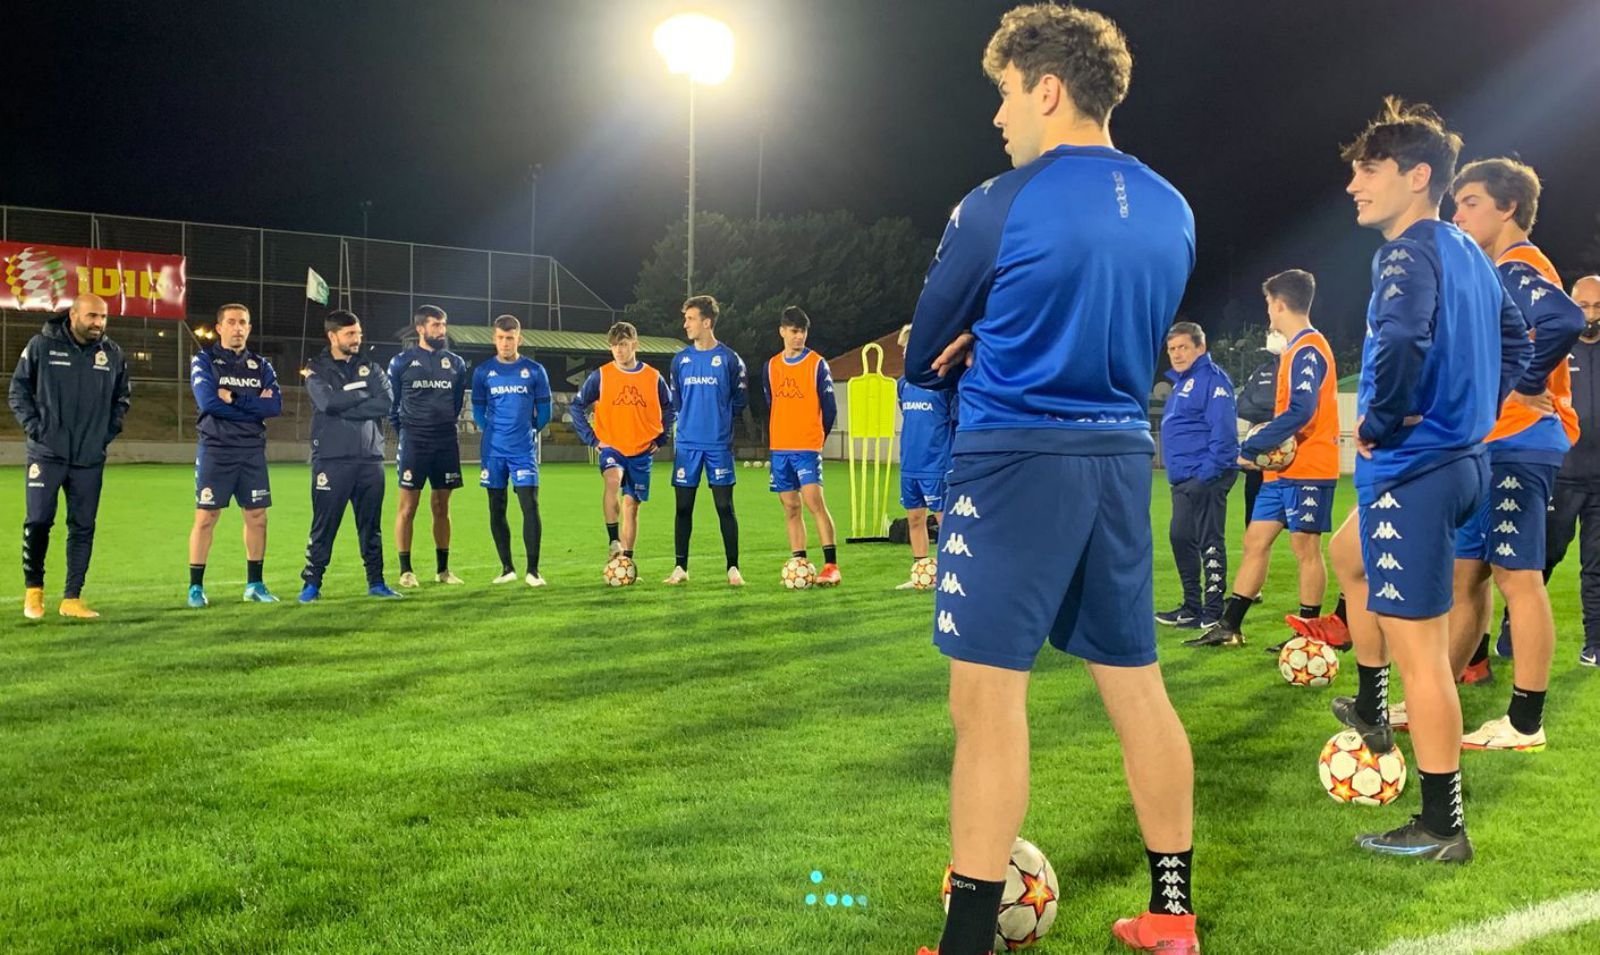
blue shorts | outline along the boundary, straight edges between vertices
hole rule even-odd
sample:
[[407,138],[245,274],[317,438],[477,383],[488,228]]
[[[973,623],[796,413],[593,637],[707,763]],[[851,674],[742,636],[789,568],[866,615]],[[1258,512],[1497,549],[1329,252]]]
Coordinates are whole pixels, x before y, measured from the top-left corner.
[[806,485],[823,485],[823,466],[820,451],[785,451],[773,450],[771,454],[769,489],[773,492],[796,492]]
[[460,488],[462,483],[459,443],[452,439],[433,442],[409,440],[403,434],[397,446],[397,472],[400,489],[421,490],[426,482],[435,490]]
[[241,508],[249,510],[271,506],[270,482],[264,448],[242,451],[210,448],[200,445],[197,449],[195,476],[195,501],[198,509],[217,510],[228,508],[230,500],[236,500]]
[[480,474],[480,487],[503,490],[509,482],[512,487],[539,487],[538,463],[531,454],[505,455],[484,454],[481,459]]
[[1552,497],[1555,476],[1559,468],[1555,465],[1519,462],[1498,464],[1490,462],[1490,491],[1471,521],[1457,532],[1455,540],[1456,559],[1481,561],[1508,570],[1544,570],[1546,554],[1546,518]]
[[710,486],[732,486],[737,482],[732,448],[707,451],[678,448],[675,455],[673,485],[684,487],[698,487],[703,471]]
[[1016,670],[1029,670],[1046,639],[1059,649],[1093,663],[1133,667],[1157,661],[1153,612],[1152,530],[1150,521],[1151,455],[1074,456],[1016,452],[956,454],[948,480],[949,503],[941,526],[934,643],[952,659]]
[[653,459],[653,452],[645,451],[633,456],[625,455],[609,447],[602,446],[598,447],[598,466],[602,473],[613,468],[622,470],[622,475],[620,488],[622,494],[632,497],[640,503],[646,502],[649,497]]
[[1388,488],[1376,501],[1359,509],[1362,556],[1368,584],[1368,609],[1376,614],[1408,619],[1427,619],[1447,613],[1453,605],[1453,545],[1457,530],[1472,520],[1488,492],[1489,465],[1485,454],[1455,460]]
[[1323,534],[1331,532],[1335,486],[1331,484],[1306,484],[1284,479],[1261,484],[1250,518],[1251,521],[1267,521],[1279,523],[1292,533]]
[[925,508],[933,512],[942,512],[946,488],[944,477],[920,477],[901,474],[900,504],[905,509]]

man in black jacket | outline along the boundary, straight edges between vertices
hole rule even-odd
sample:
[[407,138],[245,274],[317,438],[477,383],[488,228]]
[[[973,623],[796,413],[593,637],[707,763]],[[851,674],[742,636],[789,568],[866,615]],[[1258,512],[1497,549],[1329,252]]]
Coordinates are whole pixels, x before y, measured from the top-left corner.
[[68,536],[65,585],[59,611],[61,616],[88,619],[100,616],[84,604],[81,594],[91,556],[107,448],[121,430],[131,397],[123,350],[105,336],[108,304],[97,295],[80,295],[67,315],[53,316],[25,347],[12,378],[8,403],[27,436],[26,513],[23,532],[24,616],[29,619],[43,618],[44,563],[61,490],[66,492]]
[[1573,406],[1579,418],[1581,433],[1557,475],[1552,502],[1547,517],[1546,581],[1564,558],[1580,522],[1580,581],[1585,640],[1578,659],[1583,666],[1600,667],[1600,275],[1587,275],[1572,285],[1571,297],[1584,312],[1587,326],[1569,355]]
[[[1287,345],[1282,335],[1269,329],[1264,349],[1268,356],[1250,374],[1243,386],[1236,390],[1237,416],[1252,426],[1266,423],[1274,418],[1279,357]],[[1245,470],[1244,521],[1247,526],[1252,518],[1255,501],[1263,482],[1264,473],[1257,469]]]
[[313,517],[299,602],[308,603],[317,600],[334,541],[347,504],[352,504],[371,597],[400,598],[385,582],[380,524],[384,490],[382,421],[389,415],[392,397],[390,384],[382,366],[360,354],[363,333],[356,314],[342,309],[331,312],[324,321],[329,347],[310,362],[305,387],[314,407],[311,460]]

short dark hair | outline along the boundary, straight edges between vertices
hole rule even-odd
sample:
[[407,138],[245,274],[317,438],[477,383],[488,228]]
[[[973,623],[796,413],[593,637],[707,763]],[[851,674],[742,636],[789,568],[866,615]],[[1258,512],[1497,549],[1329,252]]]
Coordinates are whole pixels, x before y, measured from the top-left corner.
[[1314,275],[1310,272],[1298,269],[1291,269],[1276,274],[1265,280],[1262,285],[1264,295],[1281,300],[1289,310],[1301,314],[1309,314],[1315,294],[1316,286]]
[[413,315],[412,323],[414,328],[420,327],[432,319],[438,319],[448,321],[447,313],[442,308],[429,304],[425,304],[418,307]]
[[1385,97],[1383,109],[1354,140],[1341,148],[1341,159],[1350,163],[1393,159],[1404,173],[1425,162],[1430,167],[1429,198],[1438,203],[1455,176],[1455,167],[1462,145],[1461,136],[1446,128],[1444,121],[1432,107],[1423,103],[1408,103],[1396,96]]
[[324,323],[325,332],[333,333],[345,328],[359,324],[359,318],[354,312],[344,309],[335,309],[327,314]]
[[500,331],[520,331],[521,326],[519,320],[516,316],[508,314],[502,314],[494,319],[493,327]]
[[1505,211],[1514,202],[1517,208],[1512,220],[1525,232],[1531,231],[1536,220],[1538,201],[1542,187],[1537,173],[1526,164],[1505,156],[1475,161],[1464,166],[1457,175],[1451,187],[1452,195],[1471,183],[1481,183],[1500,211]]
[[1180,321],[1171,326],[1166,335],[1167,341],[1180,336],[1187,335],[1197,347],[1203,347],[1206,341],[1204,329],[1198,324],[1188,321]]
[[637,340],[639,336],[636,328],[632,323],[624,321],[618,321],[611,326],[607,334],[608,344],[614,345],[627,340]]
[[1039,3],[1016,7],[1002,15],[1000,25],[986,45],[982,68],[991,81],[999,84],[1007,64],[1014,64],[1022,75],[1026,88],[1032,90],[1045,74],[1057,76],[1079,114],[1103,125],[1112,110],[1125,99],[1130,84],[1133,60],[1124,34],[1111,18],[1097,12],[1051,3]]
[[702,316],[710,319],[714,325],[720,313],[720,308],[715,298],[709,295],[696,295],[688,298],[683,305],[682,310],[687,311],[692,308],[698,310]]
[[799,307],[790,305],[784,308],[779,321],[780,327],[794,328],[809,331],[810,321],[809,317],[805,311]]
[[226,312],[236,310],[244,312],[248,320],[251,317],[249,308],[246,305],[237,303],[229,303],[220,306],[216,311],[215,316],[216,321],[220,322],[223,316]]

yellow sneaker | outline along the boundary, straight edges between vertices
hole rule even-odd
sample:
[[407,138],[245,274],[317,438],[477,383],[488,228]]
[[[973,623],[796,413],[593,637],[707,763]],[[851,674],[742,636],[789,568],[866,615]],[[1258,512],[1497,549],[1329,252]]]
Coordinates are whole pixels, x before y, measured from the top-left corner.
[[26,618],[32,620],[42,619],[45,613],[43,591],[43,587],[30,587],[25,590],[23,613]]
[[100,617],[99,613],[89,608],[81,598],[63,599],[57,612],[64,617],[83,619],[94,619]]

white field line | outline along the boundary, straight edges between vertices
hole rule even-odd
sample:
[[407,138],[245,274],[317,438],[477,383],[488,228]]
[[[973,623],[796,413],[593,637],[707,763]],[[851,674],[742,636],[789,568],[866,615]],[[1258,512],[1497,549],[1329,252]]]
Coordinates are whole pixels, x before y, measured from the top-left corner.
[[1372,955],[1466,955],[1504,951],[1526,942],[1557,934],[1600,919],[1600,890],[1576,893],[1530,906],[1504,915],[1421,939],[1399,940]]

